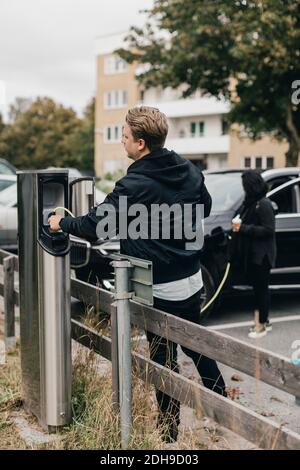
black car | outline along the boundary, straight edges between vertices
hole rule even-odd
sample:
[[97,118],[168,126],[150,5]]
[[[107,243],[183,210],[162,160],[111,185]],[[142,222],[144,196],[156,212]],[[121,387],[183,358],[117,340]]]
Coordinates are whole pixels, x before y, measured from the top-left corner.
[[[276,207],[276,230],[277,252],[276,266],[271,272],[271,280],[270,289],[300,289],[300,168],[284,168],[282,169],[266,170],[261,173],[268,186],[269,191],[267,195]],[[212,209],[211,214],[205,221],[205,242],[202,254],[202,270],[204,286],[202,307],[211,299],[223,277],[228,260],[228,239],[227,235],[231,230],[231,221],[243,201],[244,194],[242,186],[242,170],[225,170],[223,171],[211,171],[205,172],[205,181],[212,198]],[[235,291],[250,289],[240,271],[236,268],[232,267],[221,295]],[[213,310],[210,308],[206,310],[206,314]]]

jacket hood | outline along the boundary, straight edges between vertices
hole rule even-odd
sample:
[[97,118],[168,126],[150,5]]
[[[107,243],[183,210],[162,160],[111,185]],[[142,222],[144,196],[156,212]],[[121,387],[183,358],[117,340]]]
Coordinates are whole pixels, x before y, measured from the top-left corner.
[[126,173],[136,173],[148,176],[162,183],[164,183],[170,186],[181,187],[182,184],[186,184],[187,179],[188,177],[190,183],[193,184],[193,178],[197,179],[198,183],[202,180],[202,173],[194,164],[180,156],[175,152],[162,148],[154,151],[131,164]]

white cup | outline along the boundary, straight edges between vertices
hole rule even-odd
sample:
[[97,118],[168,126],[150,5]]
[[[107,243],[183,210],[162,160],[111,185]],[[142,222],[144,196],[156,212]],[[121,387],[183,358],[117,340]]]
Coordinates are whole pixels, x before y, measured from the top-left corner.
[[232,221],[232,227],[233,231],[239,231],[239,229],[241,225],[242,221],[239,215],[239,214],[233,218]]
[[235,224],[241,224],[241,219],[239,214],[238,214],[232,219],[232,223]]

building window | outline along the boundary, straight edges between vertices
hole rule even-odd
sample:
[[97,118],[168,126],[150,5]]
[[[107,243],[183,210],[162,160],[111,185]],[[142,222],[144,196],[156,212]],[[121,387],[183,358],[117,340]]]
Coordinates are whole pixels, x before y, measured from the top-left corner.
[[255,157],[255,168],[260,169],[262,169],[262,157]]
[[272,169],[274,166],[274,157],[269,156],[271,157],[266,157],[267,162],[266,167],[268,169]]
[[105,58],[104,63],[104,71],[105,75],[115,74],[122,73],[126,72],[128,68],[128,64],[122,59],[119,56],[113,55]]
[[127,90],[111,90],[104,93],[104,107],[107,108],[120,108],[126,106],[128,102],[128,94]]
[[112,101],[111,96],[111,92],[108,92],[106,95],[105,100],[106,98],[106,103],[108,107],[111,107]]
[[117,126],[115,126],[114,131],[114,137],[117,142],[119,139],[119,127]]
[[124,60],[117,56],[115,56],[115,69],[117,73],[121,73],[126,71],[128,67],[127,63]]
[[243,158],[242,165],[244,168],[255,169],[270,169],[274,167],[274,157],[272,156],[265,156],[259,155],[257,156],[247,156]]
[[128,92],[125,90],[123,90],[122,93],[122,103],[124,106],[128,104]]
[[204,135],[205,123],[202,121],[201,121],[197,123],[195,122],[191,122],[190,125],[190,131],[191,137],[203,137]]
[[145,94],[145,90],[140,90],[140,102],[143,103],[144,102]]
[[123,125],[121,124],[117,125],[109,125],[105,128],[104,137],[105,135],[104,142],[105,143],[120,143],[121,141],[122,135],[122,131]]
[[190,124],[190,128],[191,136],[194,137],[195,137],[196,133],[196,124],[195,122],[191,122]]
[[199,133],[200,137],[204,136],[204,122],[202,121],[200,122],[199,123]]
[[227,119],[223,117],[222,120],[222,135],[228,135],[229,127]]
[[247,168],[251,168],[251,157],[245,157],[244,160],[244,167]]

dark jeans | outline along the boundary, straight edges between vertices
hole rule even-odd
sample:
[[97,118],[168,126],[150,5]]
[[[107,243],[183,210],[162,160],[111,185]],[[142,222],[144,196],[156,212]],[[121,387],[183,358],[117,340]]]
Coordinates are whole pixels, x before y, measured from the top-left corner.
[[[224,380],[215,361],[200,354],[192,351],[186,347],[182,347],[183,352],[192,359],[199,373],[203,383],[206,387],[222,395],[226,396]],[[170,301],[154,298],[154,307],[167,312],[184,319],[199,324],[200,310],[200,291],[187,299],[179,301]],[[177,357],[177,344],[157,335],[147,332],[147,338],[149,342],[150,352],[150,358],[154,361],[164,366],[171,368],[173,371],[178,372]],[[180,402],[172,398],[163,392],[156,390],[156,396],[159,408],[159,415],[158,424],[166,424],[172,438],[176,441],[177,435],[177,428],[180,421]]]
[[249,281],[253,287],[255,300],[255,307],[259,312],[259,323],[266,323],[268,319],[269,314],[270,298],[269,291],[270,271],[271,267],[269,262],[267,258],[265,257],[262,264],[260,265],[250,263],[248,269],[248,275]]

